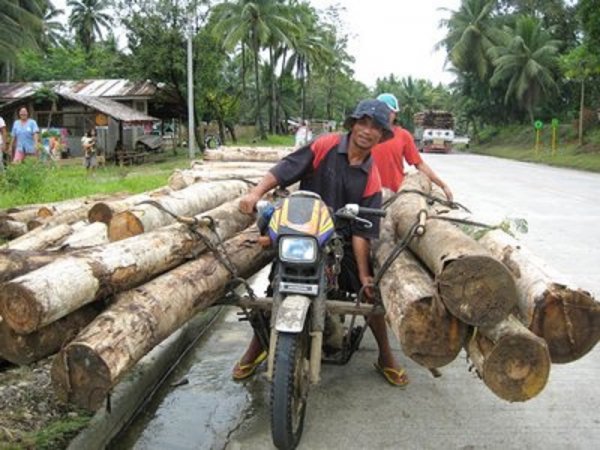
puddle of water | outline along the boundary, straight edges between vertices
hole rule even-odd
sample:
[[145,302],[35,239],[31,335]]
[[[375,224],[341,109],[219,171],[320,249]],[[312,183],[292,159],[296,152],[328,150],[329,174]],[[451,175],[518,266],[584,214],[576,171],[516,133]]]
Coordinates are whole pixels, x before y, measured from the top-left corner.
[[[231,380],[231,370],[252,335],[250,326],[239,326],[237,319],[237,308],[228,308],[214,326],[214,330],[198,342],[128,429],[113,440],[109,449],[135,449],[139,450],[154,449],[212,449],[225,447],[230,434],[258,409],[264,409],[264,384],[258,377],[245,383],[236,383]],[[269,271],[267,267],[250,280],[252,288],[258,293],[264,292]],[[254,407],[255,397],[258,404]]]

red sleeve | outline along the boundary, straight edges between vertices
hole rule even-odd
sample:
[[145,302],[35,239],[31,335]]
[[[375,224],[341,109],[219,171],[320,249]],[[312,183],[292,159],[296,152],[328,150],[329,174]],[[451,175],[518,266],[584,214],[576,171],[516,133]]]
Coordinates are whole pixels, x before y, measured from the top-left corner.
[[374,194],[381,193],[382,187],[381,179],[379,171],[374,161],[372,161],[364,191],[362,197],[365,198],[373,196]]
[[418,151],[414,142],[413,136],[407,131],[403,129],[403,139],[405,143],[404,153],[404,157],[409,164],[414,166],[422,162],[422,159]]

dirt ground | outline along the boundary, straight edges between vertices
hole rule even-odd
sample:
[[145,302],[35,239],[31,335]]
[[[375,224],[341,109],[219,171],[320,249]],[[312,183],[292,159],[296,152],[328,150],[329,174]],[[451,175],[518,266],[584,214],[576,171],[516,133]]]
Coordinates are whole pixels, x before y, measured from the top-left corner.
[[61,402],[55,398],[51,387],[50,376],[50,370],[52,358],[48,358],[29,366],[17,367],[0,360],[0,449],[58,449],[65,448],[70,440],[81,428],[85,427],[91,416],[89,413],[78,410]]

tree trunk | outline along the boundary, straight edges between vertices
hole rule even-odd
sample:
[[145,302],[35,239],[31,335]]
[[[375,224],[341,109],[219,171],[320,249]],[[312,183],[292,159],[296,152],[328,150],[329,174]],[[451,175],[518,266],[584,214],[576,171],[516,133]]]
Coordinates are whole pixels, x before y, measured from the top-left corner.
[[[210,306],[225,293],[225,285],[232,279],[232,275],[210,252],[195,260],[183,265],[135,289],[118,295],[114,303],[91,324],[55,358],[52,370],[52,384],[59,397],[86,409],[95,410],[101,405],[106,395],[132,366],[155,346],[200,311]],[[254,229],[240,234],[226,243],[227,253],[241,276],[246,277],[256,272],[272,259],[272,251],[264,249],[257,243],[258,233]],[[170,301],[164,302],[167,295]]]
[[91,247],[108,243],[107,225],[102,222],[95,222],[87,225],[74,232],[61,243],[61,248],[69,248],[71,249]]
[[600,338],[600,304],[588,292],[568,286],[569,282],[562,276],[525,248],[517,240],[500,230],[493,230],[484,235],[479,242],[510,269],[516,280],[518,292],[518,306],[528,328],[547,342],[553,363],[567,363],[580,358],[591,350]]
[[0,238],[5,239],[13,239],[23,235],[28,232],[27,226],[25,223],[13,220],[0,220]]
[[42,250],[57,245],[74,232],[82,228],[86,224],[83,222],[78,222],[72,225],[63,224],[48,228],[37,228],[25,234],[20,237],[9,242],[2,247],[6,249],[21,250],[29,250],[33,251],[38,250]]
[[171,190],[167,187],[162,187],[152,191],[131,196],[123,199],[104,202],[97,202],[91,207],[88,213],[88,220],[90,223],[97,222],[102,222],[108,225],[114,214],[124,211],[137,204],[143,201],[151,200],[161,196],[170,194]]
[[[155,200],[164,208],[174,214],[181,216],[194,216],[240,196],[249,190],[250,184],[244,181],[235,180],[220,182],[197,184]],[[151,204],[142,204],[123,212],[116,214],[111,220],[108,226],[108,236],[110,241],[117,241],[146,232],[174,223],[177,219]]]
[[[63,257],[39,269],[4,284],[0,294],[0,314],[12,329],[20,333],[30,333],[53,322],[88,303],[139,285],[156,275],[177,266],[207,248],[187,225],[175,224],[168,227],[125,240],[86,250],[75,255]],[[225,240],[253,223],[254,217],[238,211],[239,200],[225,204],[209,212],[216,225],[216,232]],[[203,224],[196,229],[213,240],[215,235]],[[198,219],[205,224],[199,214]]]
[[74,209],[49,216],[43,217],[37,217],[27,222],[27,227],[29,231],[43,226],[48,228],[63,224],[71,224],[86,219],[91,205],[85,205]]
[[208,161],[226,161],[239,162],[243,161],[250,162],[277,162],[291,153],[291,149],[283,149],[263,148],[259,147],[253,148],[232,148],[222,147],[217,150],[207,150],[205,153],[205,159]]
[[[454,360],[462,348],[467,330],[467,326],[448,313],[435,290],[433,279],[409,251],[405,249],[388,268],[379,285],[386,312],[386,320],[399,341],[405,354],[419,364],[429,369],[441,367]],[[376,266],[378,271],[395,244],[391,221],[387,218],[383,223],[380,240],[374,245]]]
[[5,322],[0,321],[0,357],[14,364],[23,365],[30,364],[57,352],[68,342],[72,339],[101,312],[104,306],[100,301],[86,306],[33,333],[25,335],[16,334]]
[[491,328],[479,328],[474,336],[469,341],[467,351],[478,373],[485,383],[498,397],[512,402],[529,400],[539,394],[546,385],[549,375],[551,363],[547,346],[543,339],[536,336],[518,321],[512,314],[505,319]]
[[103,201],[110,199],[116,199],[123,198],[123,194],[113,194],[111,195],[103,194],[94,196],[72,199],[46,205],[39,208],[37,212],[37,216],[43,218],[60,215],[67,212],[72,211],[84,206],[90,207],[94,202]]
[[[476,326],[491,326],[505,318],[515,305],[517,298],[515,282],[510,272],[503,264],[492,257],[483,247],[452,224],[440,220],[428,219],[425,223],[425,233],[412,239],[409,247],[425,264],[434,273],[438,292],[442,300],[451,313],[465,323]],[[428,211],[424,206],[424,198],[418,194],[408,193],[399,196],[392,204],[389,209],[398,238],[402,238],[416,221],[420,211]],[[401,190],[415,189],[427,193],[431,192],[431,182],[425,175],[419,173],[406,177]]]
[[266,135],[262,117],[261,99],[260,84],[259,61],[259,57],[260,47],[257,41],[256,31],[253,34],[253,41],[254,65],[255,78],[256,110],[256,121],[258,128],[258,135],[261,140],[266,140]]
[[200,182],[222,181],[240,179],[247,179],[255,182],[264,176],[268,169],[255,169],[251,168],[245,169],[240,169],[233,171],[229,169],[223,169],[219,170],[205,165],[202,170],[192,169],[182,170],[176,169],[169,178],[168,185],[172,190],[177,191],[188,187]]
[[11,250],[0,250],[0,282],[6,282],[23,274],[39,268],[53,261],[65,253],[42,251],[33,251]]

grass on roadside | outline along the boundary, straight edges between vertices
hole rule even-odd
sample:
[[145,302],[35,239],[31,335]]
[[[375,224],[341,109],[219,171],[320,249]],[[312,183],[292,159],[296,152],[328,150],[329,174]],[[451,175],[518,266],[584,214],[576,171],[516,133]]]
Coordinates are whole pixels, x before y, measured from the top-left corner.
[[179,156],[165,155],[161,162],[151,163],[135,166],[125,166],[121,167],[112,165],[98,169],[94,175],[89,175],[81,164],[76,165],[72,164],[61,166],[47,166],[32,160],[26,160],[22,165],[10,165],[0,179],[0,208],[36,203],[51,202],[72,198],[104,193],[126,192],[132,194],[154,189],[166,184],[169,176],[175,168],[189,167],[188,157],[184,154]]
[[548,165],[596,172],[600,172],[600,130],[590,132],[586,137],[586,145],[579,146],[570,127],[568,126],[561,127],[558,134],[556,150],[552,150],[550,132],[546,130],[542,136],[539,150],[535,150],[535,133],[531,127],[513,126],[501,130],[497,130],[488,138],[486,143],[479,145],[472,145],[468,152],[479,154]]

